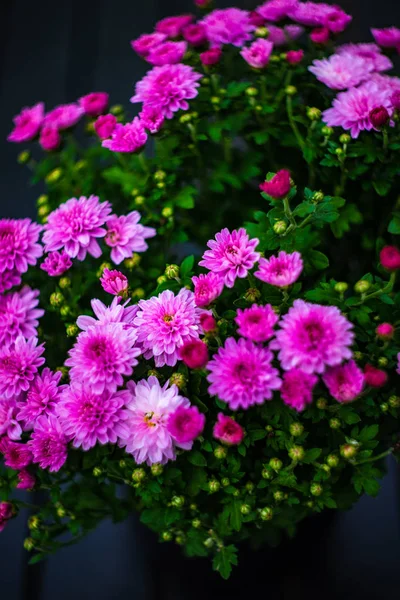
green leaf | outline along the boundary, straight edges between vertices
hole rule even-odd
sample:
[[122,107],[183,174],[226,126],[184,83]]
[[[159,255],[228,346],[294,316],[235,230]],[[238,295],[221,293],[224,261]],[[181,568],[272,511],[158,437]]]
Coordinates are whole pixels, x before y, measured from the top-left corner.
[[303,459],[302,462],[307,463],[311,463],[318,459],[322,451],[320,448],[312,448],[314,449],[307,450]]
[[389,192],[391,188],[392,184],[391,180],[389,179],[384,179],[386,180],[373,181],[372,184],[375,190],[379,196],[386,196]]
[[195,466],[202,467],[206,466],[207,464],[206,458],[203,455],[200,451],[196,450],[192,450],[191,452],[187,454],[188,458],[188,461]]
[[375,438],[377,435],[379,431],[379,426],[378,424],[374,424],[365,427],[362,429],[358,437],[358,440],[363,443],[371,440]]
[[321,252],[316,250],[312,250],[307,253],[307,258],[314,268],[319,270],[326,269],[329,265],[329,261],[328,257]]
[[192,271],[194,263],[194,256],[190,255],[183,260],[180,266],[180,276],[183,278],[187,277],[190,272]]
[[388,232],[396,235],[400,235],[400,214],[395,214],[391,220],[388,227]]
[[173,199],[173,203],[177,206],[186,209],[190,209],[194,208],[195,203],[194,202],[194,197],[197,193],[196,187],[191,186],[187,186],[180,190],[179,192]]
[[331,224],[331,229],[333,233],[336,238],[341,238],[345,233],[349,232],[351,228],[351,224],[358,224],[362,223],[363,219],[362,213],[361,213],[356,205],[352,203],[350,203],[343,208],[340,212],[339,218],[335,222]]
[[251,441],[254,442],[262,439],[266,437],[267,435],[267,433],[265,429],[255,429],[257,430],[252,430],[248,431],[248,434]]
[[235,566],[238,564],[237,553],[237,548],[233,545],[228,545],[230,546],[223,547],[217,552],[213,560],[213,569],[219,572],[224,579],[228,579],[231,573],[232,569],[232,565]]

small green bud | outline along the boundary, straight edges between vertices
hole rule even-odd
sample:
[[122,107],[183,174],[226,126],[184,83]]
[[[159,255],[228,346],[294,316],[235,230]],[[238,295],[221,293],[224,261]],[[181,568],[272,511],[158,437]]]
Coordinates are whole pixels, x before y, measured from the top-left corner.
[[36,530],[39,529],[40,525],[41,522],[39,517],[36,514],[28,519],[28,528],[32,530]]
[[338,456],[334,454],[329,454],[326,460],[326,461],[330,468],[336,468],[339,464],[340,460]]
[[281,502],[285,499],[285,495],[282,491],[278,490],[276,491],[275,491],[273,495],[276,502]]
[[317,408],[321,410],[325,410],[327,408],[328,404],[327,400],[325,398],[321,397],[317,399],[316,404]]
[[341,293],[341,294],[346,292],[349,286],[348,285],[346,282],[337,282],[334,287],[334,290],[339,293]]
[[393,395],[389,397],[389,406],[392,408],[400,408],[400,397]]
[[171,541],[173,536],[172,535],[169,531],[164,531],[161,536],[163,541],[167,542]]
[[102,262],[96,273],[97,277],[101,277],[105,269],[112,269],[112,265],[108,262]]
[[381,404],[380,407],[381,412],[385,413],[388,412],[389,408],[389,407],[388,403],[385,402]]
[[269,462],[270,467],[276,472],[281,470],[283,466],[283,464],[281,460],[279,458],[275,457],[273,458],[271,458]]
[[321,117],[321,110],[315,107],[308,107],[307,110],[307,117],[312,121],[318,121]]
[[60,307],[64,302],[64,296],[59,292],[53,292],[50,296],[49,300],[52,307]]
[[235,490],[233,493],[234,498],[235,497],[239,497],[240,495],[240,490],[236,489]]
[[253,482],[250,481],[246,483],[245,487],[246,491],[250,493],[250,494],[254,492],[255,486]]
[[197,518],[192,520],[192,526],[196,529],[200,528],[201,527],[201,523],[200,519]]
[[333,128],[328,126],[323,126],[321,130],[321,131],[323,135],[328,137],[332,135],[334,132]]
[[259,113],[263,111],[263,109],[262,105],[258,104],[254,106],[254,110],[257,112],[259,112]]
[[320,496],[323,492],[323,486],[317,483],[312,483],[310,489],[310,493],[315,496]]
[[137,195],[134,200],[136,206],[142,206],[145,202],[146,199],[145,198],[143,195]]
[[350,143],[351,139],[351,137],[347,134],[341,134],[339,138],[340,143],[342,144],[346,144]]
[[329,424],[330,428],[336,430],[341,428],[341,423],[340,419],[336,418],[332,418],[331,420],[330,418]]
[[262,520],[267,521],[271,520],[273,517],[273,509],[269,507],[263,507],[260,512],[260,516]]
[[20,164],[25,164],[29,161],[31,156],[30,151],[26,150],[24,150],[18,154],[17,161]]
[[121,115],[124,111],[123,105],[117,104],[110,107],[110,113],[116,116]]
[[263,38],[267,38],[269,35],[269,30],[265,27],[258,27],[254,32],[256,37]]
[[200,82],[201,86],[202,85],[208,86],[210,83],[210,79],[207,77],[203,77]]
[[144,298],[146,294],[144,289],[142,288],[135,288],[132,292],[131,294],[132,298],[137,299],[142,299]]
[[248,302],[252,302],[253,303],[260,299],[261,295],[261,292],[256,288],[248,288],[244,295],[244,299]]
[[121,469],[125,469],[127,465],[125,460],[123,459],[122,458],[119,462],[119,466]]
[[68,324],[66,327],[66,335],[69,337],[74,337],[79,334],[79,329],[76,324]]
[[185,498],[182,496],[174,496],[171,501],[171,504],[176,507],[178,508],[182,508],[185,502]]
[[242,504],[240,507],[240,512],[244,515],[248,515],[251,511],[251,506],[247,504]]
[[182,124],[186,124],[190,122],[192,118],[190,113],[186,113],[179,118],[179,122]]
[[297,88],[296,87],[292,85],[288,85],[287,87],[286,85],[285,91],[286,95],[290,96],[294,96],[297,92]]
[[267,425],[266,424],[265,429],[267,432],[271,432],[273,431],[273,427],[271,425]]
[[37,213],[39,217],[43,219],[45,217],[49,214],[51,210],[49,206],[47,205],[43,205],[39,207]]
[[295,461],[301,461],[304,459],[305,453],[304,448],[301,446],[296,445],[291,448],[290,449],[288,453],[290,458]]
[[131,270],[136,267],[138,267],[141,261],[141,258],[139,254],[135,253],[131,256],[131,257],[124,260],[124,265],[130,270]]
[[383,357],[379,357],[378,361],[378,365],[381,367],[386,367],[388,364],[388,359],[386,357],[382,356]]
[[184,374],[182,373],[177,372],[173,373],[169,379],[170,383],[170,385],[176,385],[180,390],[184,388],[186,386],[187,380]]
[[269,62],[273,64],[273,63],[277,63],[281,62],[279,55],[274,54],[270,56],[270,58]]
[[47,195],[43,194],[39,196],[37,200],[37,206],[40,206],[47,205],[49,199]]
[[287,224],[285,221],[281,220],[278,221],[273,224],[273,230],[277,235],[281,235],[286,232],[287,228]]
[[157,284],[160,285],[161,285],[167,281],[167,277],[164,275],[162,275],[157,278]]
[[84,169],[87,165],[88,164],[86,160],[80,160],[74,165],[74,169],[77,171]]
[[174,212],[172,207],[167,206],[162,209],[161,214],[164,218],[169,218],[173,216]]
[[362,360],[364,355],[363,354],[363,353],[359,351],[355,351],[353,354],[355,360]]
[[178,265],[174,264],[171,264],[166,266],[165,272],[165,276],[169,279],[174,279],[178,277],[180,273],[180,269]]
[[151,465],[151,472],[153,476],[160,476],[163,472],[163,465],[159,463],[155,463]]
[[[227,90],[224,88],[219,88],[218,93],[223,96],[227,94]],[[192,113],[192,117],[194,114],[196,113]],[[197,116],[199,115],[196,112]]]
[[316,203],[322,202],[324,199],[324,193],[321,191],[317,191],[313,194],[312,199],[312,201]]
[[249,86],[245,91],[246,95],[250,97],[254,97],[258,95],[259,94],[259,90],[253,86]]
[[220,487],[220,483],[216,480],[210,480],[208,484],[208,486],[210,493],[215,493],[219,491]]
[[312,509],[314,506],[314,502],[311,500],[310,500],[305,503],[308,508]]
[[56,512],[58,517],[60,518],[64,518],[66,515],[66,511],[64,507],[60,505],[60,506],[57,507]]
[[147,372],[147,375],[148,377],[153,376],[159,379],[161,378],[161,376],[159,372],[157,370],[153,369],[149,369]]
[[161,181],[162,182],[158,182],[156,185],[158,189],[164,189],[166,186],[165,182]]
[[63,276],[65,277],[61,277],[59,281],[59,285],[61,289],[66,289],[70,287],[71,285],[71,280],[69,277]]
[[368,281],[364,279],[357,281],[354,286],[354,290],[356,293],[363,294],[367,292],[370,288],[372,284]]
[[321,464],[321,467],[320,467],[325,473],[330,474],[331,471],[331,467],[327,464]]
[[157,181],[163,181],[166,177],[167,175],[165,171],[161,170],[157,170],[154,174],[154,180]]
[[56,183],[62,176],[63,172],[61,168],[56,168],[48,174],[45,178],[46,183],[51,184]]
[[268,466],[264,468],[263,469],[261,473],[263,479],[265,479],[269,480],[273,478],[275,476],[271,467]]
[[146,473],[144,469],[142,468],[138,468],[133,471],[131,476],[133,481],[137,483],[138,483],[142,482],[145,478],[146,477]]
[[29,552],[33,550],[35,546],[35,543],[33,539],[31,538],[26,538],[23,543],[23,548]]
[[209,549],[213,547],[214,543],[214,540],[210,537],[211,538],[207,538],[203,543],[205,547]]
[[183,545],[185,543],[185,539],[183,535],[177,535],[175,538],[175,540],[176,544],[181,545]]
[[63,305],[60,310],[60,314],[62,317],[66,317],[70,315],[71,311],[70,307],[66,305]]
[[335,153],[338,157],[342,157],[344,154],[344,149],[339,147],[335,149]]
[[226,447],[221,446],[217,446],[214,451],[214,455],[216,458],[220,460],[225,459],[228,453]]
[[214,105],[219,105],[221,101],[221,98],[217,96],[212,96],[210,99],[211,103]]
[[221,480],[221,482],[223,487],[228,487],[230,485],[230,481],[229,478],[226,477]]
[[[197,111],[192,111],[191,114],[193,119],[198,119],[199,115]],[[227,92],[227,90],[221,88],[219,91],[222,94],[226,94]]]
[[100,467],[94,467],[93,470],[93,476],[98,477],[100,477],[103,473],[103,469]]
[[62,379],[66,379],[68,375],[68,371],[67,367],[63,366],[59,366],[61,367],[57,367],[56,370],[57,372],[61,372],[62,376]]
[[292,436],[297,437],[301,436],[302,435],[304,431],[304,427],[301,423],[295,422],[296,423],[291,423],[289,429]]
[[133,188],[131,191],[131,196],[136,197],[138,194],[139,196],[140,190],[137,188]]
[[357,453],[357,447],[351,444],[345,444],[340,447],[340,453],[342,457],[348,460],[354,458]]

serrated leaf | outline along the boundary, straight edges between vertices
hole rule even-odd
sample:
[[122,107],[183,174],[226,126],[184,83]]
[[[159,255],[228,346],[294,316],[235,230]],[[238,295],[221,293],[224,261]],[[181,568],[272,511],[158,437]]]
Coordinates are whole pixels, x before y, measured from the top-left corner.
[[316,250],[311,250],[306,255],[308,260],[314,268],[319,270],[326,269],[329,265],[329,261],[328,257],[321,252]]
[[207,463],[206,459],[202,453],[200,451],[196,450],[192,450],[191,452],[187,454],[188,458],[188,461],[195,466],[199,467],[203,467],[207,465]]
[[238,564],[237,553],[237,549],[232,545],[228,545],[230,546],[223,547],[217,552],[213,560],[213,566],[214,570],[218,571],[224,579],[228,579],[231,573],[232,569],[232,565],[235,566]]

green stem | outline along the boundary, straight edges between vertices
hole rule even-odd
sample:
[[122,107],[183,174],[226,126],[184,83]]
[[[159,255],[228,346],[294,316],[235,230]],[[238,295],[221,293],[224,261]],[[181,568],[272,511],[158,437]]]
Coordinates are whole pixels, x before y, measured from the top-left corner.
[[145,174],[148,175],[149,173],[149,167],[147,162],[146,157],[144,152],[140,152],[137,156],[138,156],[139,163]]
[[226,163],[230,164],[232,161],[232,150],[231,141],[229,137],[225,137],[223,138],[224,158],[226,162]]
[[358,306],[364,303],[365,301],[375,297],[377,297],[385,293],[390,293],[393,289],[396,278],[396,272],[393,271],[390,276],[389,282],[381,289],[376,291],[369,294],[365,294],[361,300],[361,301],[354,305],[354,306]]
[[383,452],[378,455],[359,461],[355,463],[355,466],[357,466],[365,463],[372,462],[379,460],[380,460],[393,453],[393,449],[392,447],[387,450]]
[[300,149],[304,152],[305,148],[305,143],[301,135],[293,116],[293,111],[292,98],[289,94],[286,97],[286,106],[289,123],[293,132],[295,136]]
[[383,136],[383,149],[385,153],[387,152],[389,140],[388,131],[386,127],[382,130]]
[[313,214],[309,214],[308,216],[304,218],[298,226],[300,228],[304,227],[307,223],[311,221],[313,217]]
[[283,202],[284,212],[286,217],[289,221],[292,226],[292,229],[297,227],[297,224],[292,212],[290,208],[288,197],[287,196],[283,198]]

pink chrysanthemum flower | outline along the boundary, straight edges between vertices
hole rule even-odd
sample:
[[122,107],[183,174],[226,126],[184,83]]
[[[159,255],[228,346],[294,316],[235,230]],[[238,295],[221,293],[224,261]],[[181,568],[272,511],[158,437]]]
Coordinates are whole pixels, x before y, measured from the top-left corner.
[[140,81],[136,85],[135,94],[131,99],[131,103],[144,102],[144,109],[148,107],[157,107],[165,118],[171,119],[175,111],[182,110],[188,110],[189,106],[187,101],[194,98],[198,95],[197,89],[199,85],[198,81],[202,78],[202,75],[193,70],[191,66],[180,64],[174,65],[166,65],[159,67],[155,67]]
[[183,346],[179,350],[179,359],[183,361],[185,365],[191,369],[199,369],[205,367],[209,359],[208,348],[206,344],[202,340],[196,339],[185,342]]
[[254,30],[255,26],[252,22],[248,11],[243,10],[236,8],[228,8],[213,11],[206,16],[200,23],[204,26],[207,38],[212,46],[219,46],[225,44],[231,44],[238,47],[242,46],[251,39],[251,34]]
[[68,104],[60,105],[45,115],[43,124],[61,130],[67,129],[75,125],[80,119],[83,116],[84,112],[83,108],[77,104],[72,103]]
[[9,290],[13,287],[19,285],[21,282],[21,277],[16,269],[7,269],[0,273],[0,294],[1,294]]
[[203,431],[205,423],[205,418],[204,414],[200,413],[197,407],[193,406],[187,407],[179,406],[174,412],[170,414],[167,423],[167,429],[169,433],[178,444],[193,442]]
[[167,41],[156,46],[150,50],[146,57],[146,61],[153,65],[158,66],[175,64],[181,62],[187,50],[187,43],[184,41],[177,42]]
[[247,276],[248,272],[260,258],[260,254],[254,251],[259,243],[258,238],[250,239],[244,228],[230,232],[226,227],[221,232],[217,233],[214,240],[210,240],[207,245],[210,249],[205,252],[202,259],[198,264],[222,277],[226,286],[232,288],[237,277],[244,278]]
[[0,441],[0,453],[2,453],[4,458],[4,464],[12,469],[19,470],[23,469],[32,463],[32,454],[30,448],[26,444],[14,442],[4,436]]
[[400,48],[400,29],[396,27],[388,27],[390,28],[376,29],[371,29],[372,34],[377,44],[382,47],[387,48]]
[[119,296],[120,295],[125,295],[128,289],[129,285],[127,277],[119,271],[115,270],[110,270],[105,268],[101,277],[100,282],[104,290],[108,293]]
[[162,33],[166,35],[171,38],[176,38],[182,33],[183,29],[193,21],[193,15],[187,14],[189,15],[182,15],[167,17],[157,22],[155,28],[156,32]]
[[382,387],[387,383],[388,379],[388,375],[386,371],[377,368],[370,364],[366,364],[364,368],[364,376],[366,385],[376,388]]
[[154,106],[145,106],[139,114],[143,127],[147,130],[152,134],[158,133],[164,124],[165,118],[162,111],[160,107]]
[[26,392],[34,378],[38,369],[46,360],[41,356],[44,351],[43,344],[37,346],[37,338],[30,338],[27,342],[22,336],[18,336],[12,346],[0,348],[0,395],[4,395],[6,398],[17,397],[22,391]]
[[303,25],[314,27],[325,27],[334,33],[339,33],[343,31],[351,21],[352,17],[343,11],[339,6],[322,3],[308,2],[297,2],[293,8],[288,11],[288,16],[294,21]]
[[143,148],[147,140],[147,134],[141,120],[137,117],[135,117],[132,122],[124,125],[117,123],[111,135],[111,138],[103,141],[102,146],[109,149],[110,151],[124,153],[133,153]]
[[207,66],[211,66],[217,64],[220,60],[222,56],[222,51],[220,48],[214,47],[216,48],[211,48],[205,51],[200,54],[200,59],[203,65]]
[[0,219],[0,272],[13,270],[19,273],[24,273],[28,270],[28,266],[34,266],[43,253],[43,248],[38,242],[42,226],[32,222],[30,219]]
[[10,440],[20,440],[22,433],[22,428],[17,418],[18,412],[17,400],[13,397],[9,398],[0,398],[0,437],[6,434]]
[[328,43],[330,36],[330,32],[328,28],[326,27],[318,27],[314,29],[311,31],[310,36],[311,41],[315,43],[315,44],[324,45]]
[[47,469],[51,472],[55,472],[59,471],[66,461],[67,457],[67,448],[68,440],[62,429],[61,425],[56,416],[52,415],[42,416],[36,421],[35,428],[28,443],[30,449],[33,455],[33,462],[38,464],[43,469]]
[[400,375],[400,353],[397,354],[397,359],[398,363],[397,366],[396,373]]
[[83,196],[78,199],[72,198],[62,204],[48,216],[42,241],[46,244],[45,251],[50,252],[63,248],[69,257],[83,261],[88,253],[97,259],[101,254],[101,249],[96,238],[104,237],[106,233],[104,225],[111,210],[109,202],[100,202],[98,197],[92,195],[88,198]]
[[289,192],[291,188],[290,177],[290,173],[287,169],[282,169],[277,172],[271,179],[260,184],[259,187],[261,191],[275,199],[280,199],[286,196]]
[[8,521],[12,518],[13,514],[13,507],[11,503],[7,502],[0,502],[0,531],[1,533],[4,529]]
[[20,290],[15,292],[0,296],[0,346],[4,344],[9,345],[14,342],[17,337],[21,335],[27,339],[31,337],[36,337],[37,333],[38,319],[43,316],[44,310],[37,308],[39,301],[39,290],[31,290],[27,285]]
[[294,252],[289,254],[284,251],[280,251],[278,256],[271,256],[269,259],[261,258],[259,262],[259,269],[254,274],[257,278],[264,282],[277,287],[286,287],[294,283],[299,277],[303,269],[303,261],[299,252]]
[[193,46],[200,46],[206,42],[206,34],[204,26],[196,23],[197,24],[191,24],[185,27],[182,33],[183,36],[186,41]]
[[391,60],[381,52],[380,48],[376,44],[370,43],[363,43],[355,44],[350,43],[339,46],[336,50],[336,53],[340,55],[344,54],[348,56],[358,57],[363,59],[372,67],[371,71],[385,71],[390,69],[394,66]]
[[381,251],[379,256],[382,267],[390,271],[395,271],[400,269],[400,249],[395,246],[384,246]]
[[244,437],[244,431],[242,427],[232,418],[223,414],[218,412],[217,421],[214,426],[213,431],[213,436],[218,440],[224,444],[229,446],[232,445],[239,445],[242,441]]
[[196,306],[193,293],[184,287],[175,297],[172,291],[167,290],[147,300],[139,300],[139,310],[134,320],[134,324],[137,328],[138,344],[142,349],[146,359],[153,356],[157,367],[166,365],[174,367],[178,359],[178,350],[187,342],[198,339],[200,331],[200,311]]
[[346,89],[357,85],[361,82],[366,80],[373,69],[373,64],[356,55],[347,53],[333,54],[331,57],[313,61],[312,66],[308,67],[308,70],[315,75],[317,79],[323,83],[331,89],[340,90]]
[[67,253],[62,249],[61,252],[55,251],[48,254],[40,266],[41,269],[47,272],[49,276],[60,276],[72,267],[72,262],[70,258]]
[[148,249],[148,245],[145,239],[156,236],[156,229],[144,226],[139,223],[141,217],[140,213],[133,210],[130,214],[118,216],[112,214],[107,220],[107,232],[105,237],[105,241],[108,246],[112,248],[110,256],[113,262],[118,265],[126,258],[130,258],[133,252],[143,252]]
[[267,66],[273,49],[273,44],[271,41],[260,38],[253,42],[249,47],[245,47],[241,50],[240,54],[248,64],[252,67],[256,69],[261,69]]
[[264,342],[274,335],[274,327],[279,318],[270,304],[263,306],[254,304],[250,307],[243,310],[239,309],[238,308],[235,320],[238,326],[238,334],[255,342]]
[[127,418],[128,414],[124,408],[131,398],[129,391],[121,390],[113,393],[105,391],[101,394],[95,394],[89,386],[73,384],[65,388],[61,396],[61,400],[57,407],[57,413],[63,430],[68,438],[73,440],[73,446],[87,451],[98,443],[103,444],[110,443],[115,444],[119,435],[127,432],[123,425],[123,421]]
[[8,136],[6,140],[19,143],[31,140],[38,134],[44,119],[44,103],[39,103],[31,107],[26,107],[22,109],[20,114],[14,117],[13,121],[14,123],[14,129]]
[[58,129],[54,127],[50,126],[44,126],[40,132],[39,143],[44,150],[49,152],[56,150],[60,146],[62,139]]
[[135,40],[130,41],[132,49],[140,56],[145,58],[151,50],[163,42],[167,39],[167,35],[163,33],[155,32],[150,34],[144,34]]
[[280,390],[281,397],[284,403],[299,412],[303,411],[312,401],[312,391],[318,380],[318,377],[295,368],[285,372],[283,376],[282,386]]
[[205,310],[200,316],[200,321],[201,329],[202,327],[204,333],[208,333],[216,331],[217,327],[217,323],[215,319],[212,315],[213,314],[208,314]]
[[102,115],[97,118],[93,126],[96,133],[100,140],[104,140],[110,137],[114,131],[116,127],[117,123],[117,118],[112,114],[105,114],[107,115]]
[[18,483],[16,486],[17,489],[28,490],[28,491],[33,489],[36,483],[36,477],[27,470],[23,468],[18,474]]
[[92,117],[96,117],[102,114],[106,109],[108,105],[109,99],[108,93],[102,92],[92,92],[82,97],[78,100],[79,104],[83,110],[86,114]]
[[119,323],[100,323],[79,334],[76,343],[69,352],[69,358],[65,361],[65,365],[71,367],[70,373],[71,381],[84,382],[96,393],[101,395],[105,390],[113,392],[124,383],[124,376],[131,376],[133,372],[133,367],[139,363],[136,358],[140,353],[140,349],[135,347],[136,337],[136,332],[134,328],[125,328]]
[[221,295],[224,287],[224,281],[218,274],[211,272],[206,274],[201,274],[198,276],[193,276],[192,281],[194,285],[195,302],[197,306],[202,307],[208,306],[217,298]]
[[227,338],[224,347],[221,347],[206,367],[210,372],[207,378],[210,383],[209,390],[210,395],[215,395],[221,400],[227,403],[232,410],[246,409],[255,404],[263,404],[265,400],[272,399],[273,391],[280,388],[281,382],[278,370],[271,366],[273,356],[269,349],[257,346],[250,341],[242,338],[238,341],[233,338]]
[[352,359],[351,361],[335,367],[328,369],[323,376],[323,380],[333,398],[342,403],[350,402],[357,398],[363,389],[365,382],[364,374]]
[[97,318],[97,319],[91,316],[83,315],[79,316],[77,320],[77,324],[79,328],[85,331],[91,327],[96,326],[100,323],[123,323],[127,325],[132,325],[134,317],[135,317],[138,311],[138,305],[127,306],[129,300],[122,303],[120,297],[115,297],[110,306],[107,306],[98,299],[93,299],[91,302],[91,307]]
[[300,26],[296,25],[287,25],[283,28],[276,26],[272,25],[268,23],[268,29],[269,33],[268,37],[268,41],[272,42],[274,46],[280,46],[285,45],[294,40],[300,37],[304,33],[304,28]]
[[300,49],[301,50],[292,50],[287,52],[286,55],[286,59],[289,64],[294,65],[298,64],[303,60],[304,56],[304,51]]
[[281,20],[285,18],[291,10],[295,9],[298,3],[298,0],[268,0],[256,9],[259,14],[267,21],[276,22]]
[[385,322],[386,323],[382,323],[377,326],[376,331],[377,337],[383,340],[388,340],[392,339],[395,331],[395,329],[393,325]]
[[127,429],[126,433],[121,435],[119,445],[126,448],[127,452],[133,455],[138,464],[145,462],[149,465],[156,463],[166,464],[169,460],[175,460],[176,456],[175,451],[176,447],[188,450],[192,448],[192,442],[180,443],[174,440],[168,430],[168,417],[180,407],[188,408],[190,404],[187,399],[179,395],[179,391],[176,385],[169,386],[169,381],[162,387],[156,377],[152,376],[147,380],[142,380],[135,385],[132,381],[128,385],[132,393],[132,398],[128,406],[128,418],[125,422]]
[[383,75],[380,73],[373,73],[371,76],[370,81],[375,83],[379,88],[387,90],[392,94],[397,91],[400,92],[400,78],[395,76]]
[[59,401],[61,392],[67,386],[59,384],[61,377],[61,372],[52,372],[47,366],[42,372],[35,377],[27,393],[22,400],[18,402],[18,420],[23,422],[24,431],[29,431],[33,429],[36,421],[40,416],[50,414],[55,414],[56,407]]
[[279,350],[279,357],[283,370],[298,368],[307,373],[323,373],[328,366],[338,366],[343,360],[351,358],[352,354],[350,347],[353,341],[352,325],[341,313],[336,306],[324,306],[305,302],[298,299],[280,321],[280,327],[270,345],[272,349]]
[[324,123],[331,127],[338,126],[350,131],[352,138],[357,138],[361,130],[371,130],[373,126],[370,119],[370,112],[375,108],[382,106],[386,108],[391,115],[392,109],[390,98],[391,94],[390,90],[380,87],[373,81],[368,81],[357,88],[353,88],[341,93],[334,99],[332,108],[325,110],[322,115]]

